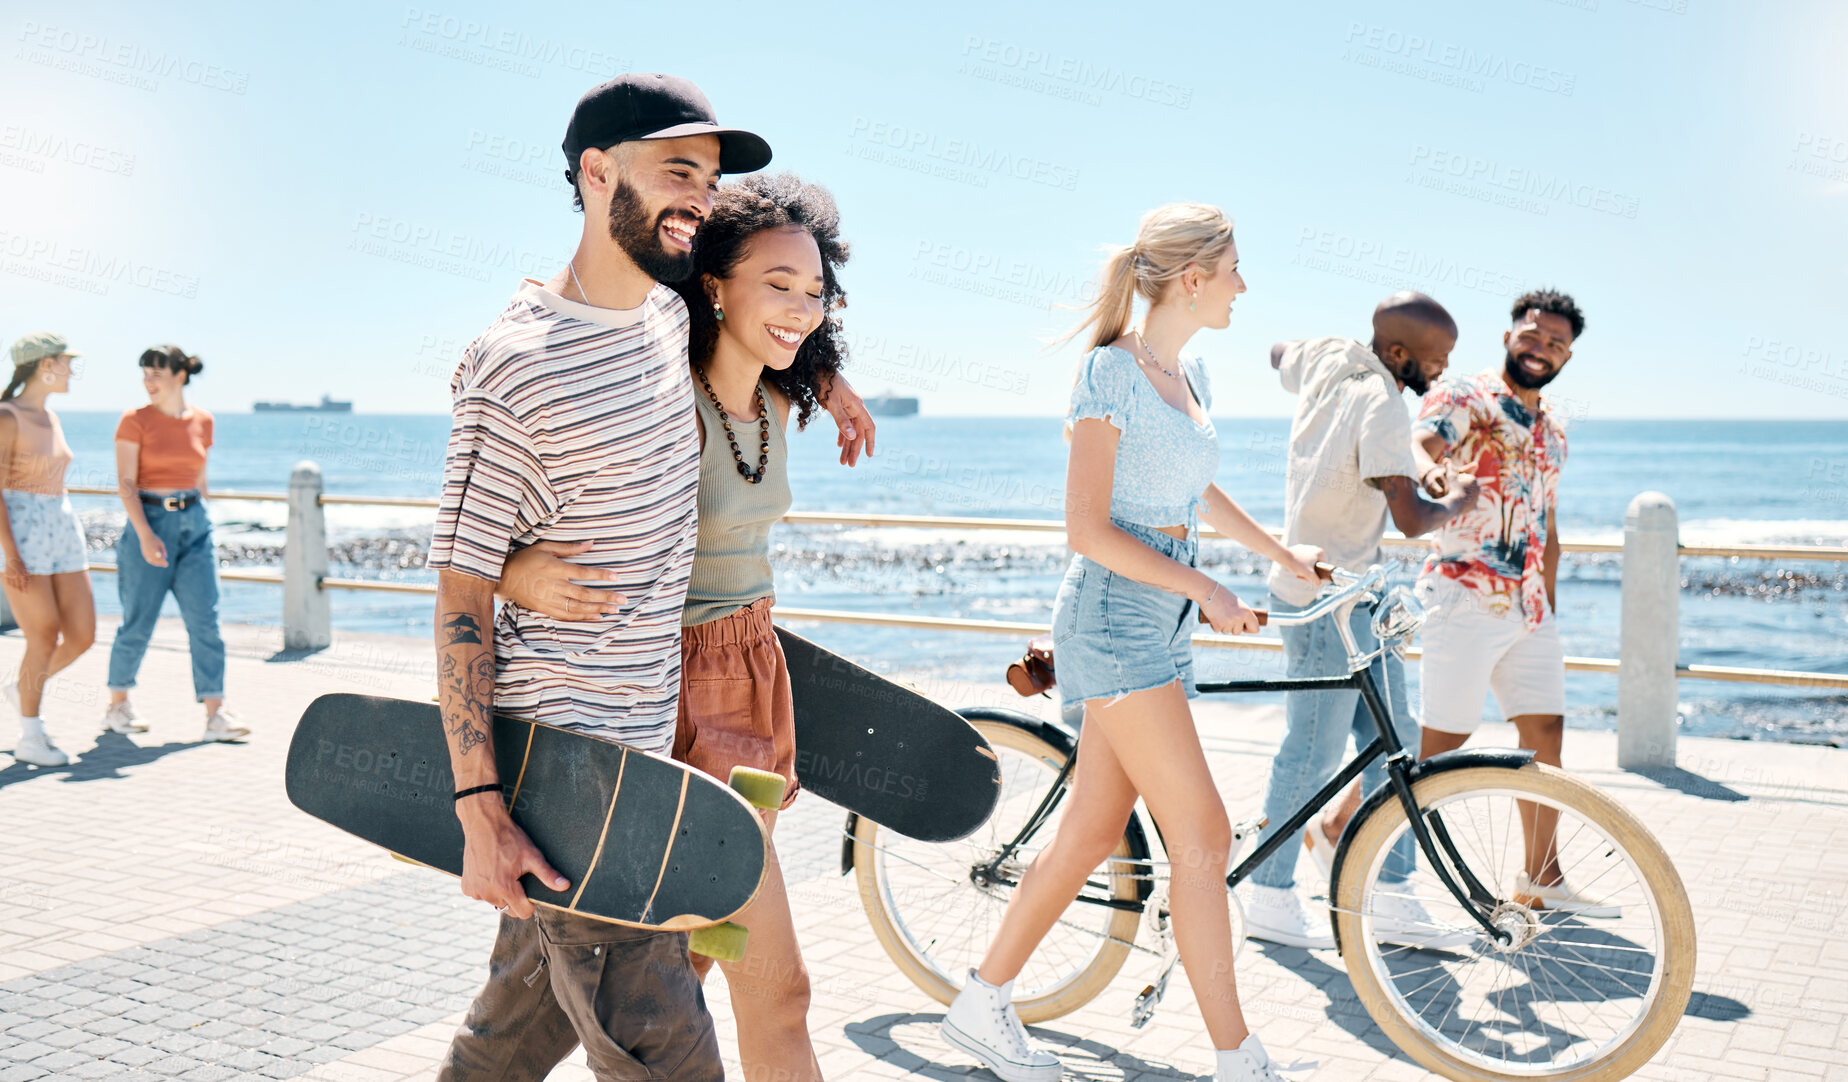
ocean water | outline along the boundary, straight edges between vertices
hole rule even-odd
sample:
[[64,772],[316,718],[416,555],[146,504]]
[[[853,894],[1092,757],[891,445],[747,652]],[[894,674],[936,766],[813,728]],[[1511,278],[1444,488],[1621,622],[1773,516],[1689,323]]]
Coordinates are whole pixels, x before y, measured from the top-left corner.
[[[1567,540],[1617,541],[1626,504],[1640,491],[1659,490],[1675,499],[1686,544],[1790,543],[1848,545],[1848,422],[1615,421],[1573,422],[1558,511]],[[1046,622],[1067,554],[1059,534],[779,526],[774,537],[779,600],[791,606]],[[853,470],[840,466],[827,418],[790,440],[796,509],[1047,519],[1061,514],[1066,451],[1057,418],[882,418],[876,455]],[[1689,558],[1682,563],[1681,655],[1683,662],[1848,673],[1848,563]],[[429,497],[439,490],[447,416],[221,415],[211,481],[220,490],[282,492],[297,461],[316,461],[332,494]],[[1691,734],[1848,743],[1848,694],[1686,680],[1680,686],[1683,729]],[[882,629],[833,624],[806,628],[811,636],[875,669],[994,682],[1022,645],[1006,636]],[[431,516],[423,509],[332,507],[327,515],[338,575],[430,581],[421,565]],[[1287,419],[1220,418],[1221,484],[1262,523],[1281,523]],[[1560,577],[1560,628],[1568,655],[1614,658],[1618,649],[1619,561],[1615,556],[1567,556]],[[218,500],[212,508],[225,565],[279,567],[284,505]],[[418,598],[339,591],[331,602],[338,627],[425,637],[433,606]],[[63,422],[76,454],[70,484],[113,486],[113,414],[66,413]],[[1568,676],[1569,725],[1608,729],[1615,720],[1616,678],[1574,672]],[[1261,603],[1265,565],[1229,542],[1207,542],[1203,558],[1243,599]],[[271,624],[280,618],[279,589],[228,582],[225,619]],[[1277,654],[1203,649],[1198,665],[1202,679],[1267,674],[1281,665]],[[76,498],[95,547],[111,546],[124,518],[113,498]],[[1388,550],[1408,582],[1420,557],[1413,549]],[[99,609],[117,611],[111,578],[98,580]]]

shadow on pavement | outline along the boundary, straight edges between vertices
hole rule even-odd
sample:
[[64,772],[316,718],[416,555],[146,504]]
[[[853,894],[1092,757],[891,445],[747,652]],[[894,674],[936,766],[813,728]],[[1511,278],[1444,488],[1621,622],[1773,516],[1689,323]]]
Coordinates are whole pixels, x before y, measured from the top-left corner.
[[1750,1006],[1731,997],[1696,991],[1692,994],[1684,1015],[1719,1022],[1737,1022],[1749,1017],[1754,1013]]
[[1746,795],[1722,783],[1711,780],[1679,767],[1641,767],[1629,771],[1666,787],[1702,799],[1732,802],[1742,802],[1749,799]]
[[1300,979],[1319,988],[1328,999],[1324,1017],[1387,1058],[1410,1064],[1415,1062],[1384,1034],[1363,1005],[1344,970],[1321,960],[1315,953],[1299,948],[1284,946],[1253,939],[1248,941],[1248,949],[1255,949]]
[[[941,1043],[936,1031],[944,1016],[940,1013],[890,1013],[845,1025],[842,1032],[864,1052],[883,1062],[925,1078],[952,1080],[995,1077],[985,1067],[975,1066],[968,1055]],[[1064,1079],[1131,1080],[1147,1078],[1196,1079],[1195,1073],[1121,1052],[1103,1043],[1037,1025],[1027,1026],[1031,1039],[1064,1061]],[[939,1060],[934,1056],[945,1056],[950,1062]]]
[[105,731],[99,737],[95,746],[84,752],[74,754],[72,763],[63,767],[36,767],[13,761],[0,771],[0,788],[42,776],[56,776],[65,782],[83,782],[123,778],[122,770],[152,762],[170,754],[204,746],[214,742],[200,741],[170,742],[159,745],[138,745],[125,735]]

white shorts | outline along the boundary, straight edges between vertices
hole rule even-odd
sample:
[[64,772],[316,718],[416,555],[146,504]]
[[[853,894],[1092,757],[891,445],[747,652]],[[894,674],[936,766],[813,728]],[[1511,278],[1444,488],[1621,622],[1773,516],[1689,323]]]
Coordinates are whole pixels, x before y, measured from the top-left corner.
[[1452,734],[1471,734],[1480,724],[1485,693],[1492,690],[1503,716],[1548,715],[1564,716],[1565,707],[1563,652],[1553,614],[1549,611],[1540,627],[1528,630],[1518,604],[1501,613],[1494,612],[1481,594],[1439,575],[1419,579],[1414,593],[1428,615],[1421,633],[1420,722],[1424,727]]

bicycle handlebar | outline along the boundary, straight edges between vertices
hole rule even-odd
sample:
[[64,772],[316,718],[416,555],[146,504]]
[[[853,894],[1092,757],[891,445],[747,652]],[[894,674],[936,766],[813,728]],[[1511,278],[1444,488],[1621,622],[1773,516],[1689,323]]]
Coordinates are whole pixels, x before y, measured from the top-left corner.
[[1307,608],[1295,613],[1270,613],[1270,622],[1278,626],[1298,626],[1311,623],[1335,609],[1343,607],[1352,599],[1376,586],[1384,585],[1385,575],[1383,567],[1376,564],[1364,573],[1356,574],[1337,568],[1331,569],[1330,581],[1340,584],[1342,588],[1318,598]]

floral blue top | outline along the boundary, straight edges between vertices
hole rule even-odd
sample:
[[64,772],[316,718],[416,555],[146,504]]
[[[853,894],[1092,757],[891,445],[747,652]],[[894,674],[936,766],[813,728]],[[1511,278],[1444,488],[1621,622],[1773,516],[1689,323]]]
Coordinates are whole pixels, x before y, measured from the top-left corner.
[[1094,418],[1105,420],[1121,431],[1115,459],[1110,514],[1115,520],[1152,527],[1186,525],[1191,533],[1204,506],[1204,492],[1213,483],[1219,462],[1219,446],[1210,418],[1211,392],[1206,372],[1197,358],[1181,355],[1182,372],[1208,420],[1200,425],[1164,400],[1127,351],[1111,346],[1096,347],[1083,359],[1066,420]]

